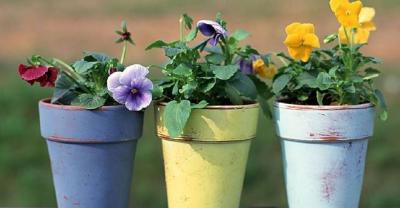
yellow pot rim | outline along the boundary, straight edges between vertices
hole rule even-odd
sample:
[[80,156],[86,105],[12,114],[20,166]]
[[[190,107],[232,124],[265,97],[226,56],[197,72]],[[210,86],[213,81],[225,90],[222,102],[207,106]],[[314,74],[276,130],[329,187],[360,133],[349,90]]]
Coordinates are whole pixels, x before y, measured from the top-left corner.
[[[224,110],[241,109],[257,108],[259,107],[259,103],[255,102],[257,103],[248,104],[238,105],[209,105],[201,109],[216,110]],[[156,103],[157,106],[166,106],[167,103],[161,101]],[[194,109],[197,110],[202,110],[200,109]]]

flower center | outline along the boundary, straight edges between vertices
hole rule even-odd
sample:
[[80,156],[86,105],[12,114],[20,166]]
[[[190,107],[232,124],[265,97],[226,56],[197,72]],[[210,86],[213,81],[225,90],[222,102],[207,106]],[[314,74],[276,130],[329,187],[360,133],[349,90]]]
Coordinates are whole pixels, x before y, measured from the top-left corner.
[[135,94],[139,92],[136,88],[133,88],[131,91],[132,94]]
[[350,10],[346,10],[345,14],[347,15],[345,16],[350,16],[351,15],[351,11]]

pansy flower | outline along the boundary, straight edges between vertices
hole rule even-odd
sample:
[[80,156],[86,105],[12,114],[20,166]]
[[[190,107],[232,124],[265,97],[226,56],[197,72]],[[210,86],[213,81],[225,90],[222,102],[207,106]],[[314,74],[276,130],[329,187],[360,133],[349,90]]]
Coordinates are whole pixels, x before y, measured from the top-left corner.
[[[376,26],[375,25],[372,21],[375,15],[375,8],[365,7],[363,9],[362,7],[359,17],[359,26],[355,29],[354,33],[355,32],[354,36],[353,43],[358,44],[364,44],[368,42],[369,36],[371,31],[375,31],[376,30]],[[348,43],[344,27],[342,25],[339,30],[339,37],[341,42],[346,44]],[[352,37],[348,37],[351,39],[353,37],[351,34],[352,30],[351,29],[347,29],[347,35]]]
[[319,48],[320,46],[319,38],[315,34],[314,24],[307,23],[301,24],[303,23],[292,23],[286,27],[287,39],[283,42],[288,48],[289,53],[294,59],[301,60],[306,63],[309,59],[313,48]]
[[45,87],[54,87],[58,72],[57,68],[53,67],[42,66],[42,65],[37,66],[31,65],[33,66],[28,66],[23,64],[19,64],[18,71],[21,78],[26,81],[30,84],[32,85],[36,82],[40,83],[40,86]]
[[359,17],[362,6],[362,2],[360,1],[355,1],[350,3],[349,1],[340,1],[334,4],[331,3],[332,10],[334,10],[335,15],[337,18],[339,23],[344,27],[351,28],[355,28],[359,26]]
[[216,46],[218,44],[219,40],[221,37],[225,37],[227,36],[227,32],[221,25],[214,21],[208,20],[201,20],[197,23],[197,27],[199,30],[204,36],[211,37],[209,41],[209,42],[212,46]]
[[254,73],[258,75],[263,78],[270,79],[271,79],[276,75],[277,71],[277,70],[276,66],[272,64],[268,64],[268,65],[260,58],[259,58],[255,60],[252,65],[253,65]]
[[147,68],[139,64],[135,64],[127,67],[123,72],[115,72],[111,74],[108,78],[107,83],[107,88],[111,93],[114,100],[119,103],[125,105],[128,110],[133,111],[139,111],[149,106],[152,100],[152,95],[151,91],[153,88],[153,84],[146,76],[149,72]]

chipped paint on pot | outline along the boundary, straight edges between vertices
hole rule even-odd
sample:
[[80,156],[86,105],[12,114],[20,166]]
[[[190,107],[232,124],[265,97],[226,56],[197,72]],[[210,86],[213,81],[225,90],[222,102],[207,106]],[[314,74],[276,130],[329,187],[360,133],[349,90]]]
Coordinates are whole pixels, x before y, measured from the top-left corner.
[[362,187],[368,140],[373,134],[375,108],[370,104],[346,106],[306,106],[281,103],[276,102],[274,106],[274,113],[277,133],[281,140],[285,178],[289,207],[296,208],[322,207],[327,208],[358,208]]
[[143,118],[143,112],[133,112],[126,110],[124,106],[106,106],[99,109],[90,111],[76,106],[67,106],[50,104],[48,98],[39,102],[39,107],[41,134],[46,140],[50,158],[58,207],[62,208],[67,207],[126,208],[128,206],[135,152],[137,143],[142,134]]
[[251,141],[255,136],[258,121],[259,109],[258,104],[238,106],[210,106],[204,109],[197,109],[193,110],[191,115],[182,135],[177,138],[170,138],[166,129],[163,123],[163,114],[165,106],[162,104],[155,105],[157,132],[158,136],[162,139],[162,143],[167,190],[168,202],[168,207],[175,208],[221,208],[225,207],[234,208],[238,208],[239,206],[245,172]]

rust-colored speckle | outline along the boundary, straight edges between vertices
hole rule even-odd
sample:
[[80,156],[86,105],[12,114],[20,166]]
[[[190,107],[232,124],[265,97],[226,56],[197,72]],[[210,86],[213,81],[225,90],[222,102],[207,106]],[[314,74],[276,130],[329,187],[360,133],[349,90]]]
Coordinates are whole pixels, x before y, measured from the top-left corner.
[[329,202],[332,198],[335,193],[336,187],[336,179],[344,174],[344,170],[346,166],[346,163],[342,162],[340,166],[336,167],[334,167],[329,171],[324,174],[323,175],[321,179],[322,183],[322,192],[325,199]]

